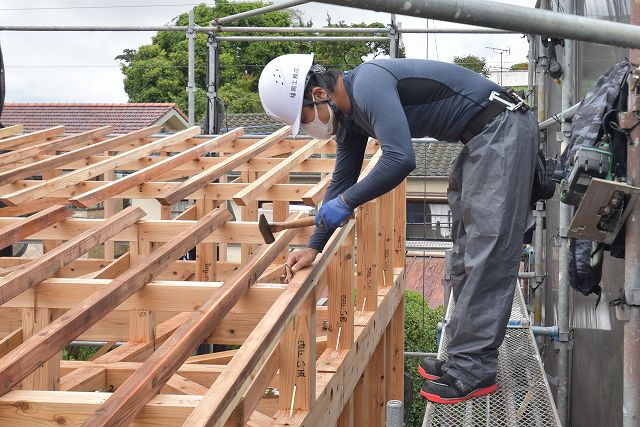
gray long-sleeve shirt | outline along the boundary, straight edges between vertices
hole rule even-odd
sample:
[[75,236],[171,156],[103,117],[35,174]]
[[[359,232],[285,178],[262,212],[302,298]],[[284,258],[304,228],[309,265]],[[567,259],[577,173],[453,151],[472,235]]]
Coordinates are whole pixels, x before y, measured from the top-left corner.
[[[415,155],[411,141],[412,137],[430,137],[449,142],[458,141],[470,120],[488,105],[491,91],[502,91],[501,87],[469,69],[453,64],[435,61],[412,59],[380,59],[364,63],[344,75],[345,88],[350,99],[351,107],[350,115],[339,121],[335,138],[337,143],[337,159],[331,182],[323,200],[328,201],[342,194],[347,205],[353,209],[389,191],[402,182],[415,167]],[[357,182],[361,168],[368,136],[375,138],[381,143],[382,155],[375,167],[363,180]],[[321,252],[334,230],[316,228],[307,245]]]

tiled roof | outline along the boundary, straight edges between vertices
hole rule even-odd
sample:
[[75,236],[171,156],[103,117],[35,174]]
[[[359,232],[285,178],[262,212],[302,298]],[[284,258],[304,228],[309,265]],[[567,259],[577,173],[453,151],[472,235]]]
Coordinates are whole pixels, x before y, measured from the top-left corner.
[[285,126],[282,122],[276,120],[264,113],[227,113],[221,127],[221,132],[226,132],[229,130],[240,127],[244,127],[247,134],[263,134],[267,135],[276,131]]
[[445,143],[413,142],[414,150],[416,158],[416,168],[411,174],[411,176],[448,176],[451,165],[458,155],[463,145],[459,143]]
[[21,103],[6,103],[0,119],[5,126],[15,124],[24,124],[24,132],[31,132],[59,125],[65,125],[65,133],[77,133],[107,125],[114,125],[114,133],[128,133],[152,125],[173,109],[186,119],[184,114],[175,103],[138,103],[104,104],[64,103],[39,104]]

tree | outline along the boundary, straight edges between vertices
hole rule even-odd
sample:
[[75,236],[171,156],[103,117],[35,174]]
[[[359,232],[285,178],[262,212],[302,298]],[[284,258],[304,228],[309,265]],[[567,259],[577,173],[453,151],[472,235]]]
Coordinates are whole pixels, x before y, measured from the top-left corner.
[[486,59],[472,55],[461,56],[454,56],[453,62],[459,65],[472,70],[483,75],[483,76],[488,77],[490,73],[488,68],[486,64]]
[[528,63],[526,62],[521,62],[523,63],[518,63],[511,65],[510,70],[515,71],[524,71],[528,70]]
[[[218,94],[223,99],[227,112],[263,112],[257,91],[257,84],[261,70],[271,59],[282,54],[315,52],[317,62],[343,69],[351,68],[363,62],[363,58],[388,53],[390,44],[353,42],[329,43],[294,42],[235,42],[219,41],[220,72]],[[126,49],[116,59],[121,60],[125,90],[131,102],[176,102],[181,109],[187,112],[188,42],[183,32],[163,32],[156,33],[150,45],[144,45],[136,49]],[[213,8],[202,4],[195,7],[195,21],[198,26],[209,26],[213,19],[243,12],[268,5],[261,1],[239,2],[228,0],[219,0]],[[195,79],[196,83],[195,106],[196,120],[200,121],[204,115],[208,101],[206,94],[206,70],[207,34],[197,34],[195,44]],[[232,22],[235,27],[292,27],[312,26],[311,22],[303,23],[297,11],[276,11]],[[188,26],[188,14],[184,13],[173,20],[173,25]],[[352,27],[384,27],[382,23],[366,24],[362,23]],[[252,35],[293,35],[289,33],[252,33]],[[333,25],[328,17],[329,26],[350,27],[343,22]],[[223,35],[247,35],[226,31]]]

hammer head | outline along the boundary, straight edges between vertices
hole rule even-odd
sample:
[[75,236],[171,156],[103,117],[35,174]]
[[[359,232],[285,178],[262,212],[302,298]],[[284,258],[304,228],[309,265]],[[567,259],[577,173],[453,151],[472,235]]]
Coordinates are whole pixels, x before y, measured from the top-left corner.
[[266,244],[272,244],[275,240],[274,236],[271,230],[267,220],[264,214],[261,214],[259,218],[258,225],[259,230]]

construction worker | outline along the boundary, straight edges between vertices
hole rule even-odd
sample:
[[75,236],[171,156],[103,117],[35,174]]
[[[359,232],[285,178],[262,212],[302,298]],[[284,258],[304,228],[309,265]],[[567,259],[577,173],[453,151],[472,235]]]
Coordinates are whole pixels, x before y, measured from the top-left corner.
[[[454,403],[495,391],[498,351],[505,335],[516,284],[522,240],[530,213],[530,199],[539,132],[535,116],[514,97],[481,75],[455,64],[415,59],[375,59],[347,72],[328,70],[313,64],[313,55],[294,54],[277,57],[266,65],[259,80],[259,93],[265,111],[271,116],[292,126],[292,135],[297,135],[300,127],[312,137],[322,139],[335,135],[337,154],[335,168],[322,205],[316,216],[316,226],[306,248],[291,252],[287,262],[292,271],[287,278],[312,262],[323,249],[334,229],[344,223],[357,207],[389,191],[402,182],[416,166],[411,137],[431,137],[448,142],[460,141],[465,144],[452,166],[449,179],[448,198],[452,214],[452,274],[455,308],[446,326],[448,357],[447,362],[428,357],[421,362],[419,372],[427,379],[420,393],[432,402]],[[375,167],[362,181],[358,181],[368,137],[376,138],[381,145],[382,155]]]

